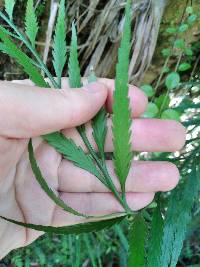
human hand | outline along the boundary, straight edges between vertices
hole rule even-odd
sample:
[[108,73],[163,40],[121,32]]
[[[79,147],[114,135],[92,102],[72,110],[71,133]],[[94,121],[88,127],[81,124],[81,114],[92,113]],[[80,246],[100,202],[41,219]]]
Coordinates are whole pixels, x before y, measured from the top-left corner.
[[[109,191],[95,177],[83,170],[76,167],[71,163],[64,159],[51,147],[38,136],[48,133],[61,130],[66,136],[74,139],[76,143],[85,148],[74,126],[80,125],[87,122],[87,135],[93,144],[92,131],[89,121],[106,101],[107,111],[112,112],[112,93],[114,89],[114,80],[100,79],[100,83],[94,83],[79,89],[72,90],[68,88],[67,78],[62,80],[64,90],[53,90],[35,87],[30,81],[19,82],[23,84],[1,82],[0,89],[0,171],[0,215],[28,223],[58,226],[69,225],[85,221],[87,219],[68,214],[55,205],[42,190],[33,175],[29,162],[27,148],[28,140],[32,136],[37,161],[48,183],[68,205],[85,214],[102,215],[122,211],[122,208]],[[145,111],[147,100],[144,94],[134,86],[130,86],[130,95],[132,111],[132,115],[135,119],[132,128],[132,146],[135,151],[177,151],[185,144],[185,129],[176,121],[152,119],[143,119],[137,118]],[[133,210],[141,209],[150,203],[153,199],[155,191],[168,191],[175,187],[179,178],[179,173],[175,165],[167,162],[134,161],[127,179],[127,202]],[[31,230],[0,220],[0,258],[4,257],[10,250],[29,244],[41,235],[41,232]],[[108,153],[113,150],[111,129],[111,119],[108,119],[108,132],[105,149]],[[120,186],[114,173],[112,161],[107,161],[108,168],[119,190]]]

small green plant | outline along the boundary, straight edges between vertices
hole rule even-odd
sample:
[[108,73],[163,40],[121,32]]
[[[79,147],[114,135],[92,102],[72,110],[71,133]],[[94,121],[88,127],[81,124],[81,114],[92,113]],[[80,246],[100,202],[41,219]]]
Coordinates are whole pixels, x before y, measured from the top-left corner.
[[[178,109],[169,106],[170,104],[170,99],[169,94],[171,94],[185,84],[180,82],[181,80],[181,76],[183,75],[192,68],[192,63],[194,59],[194,50],[191,45],[187,44],[184,36],[199,18],[199,15],[194,13],[193,8],[189,6],[185,10],[185,15],[182,19],[180,25],[174,25],[174,22],[172,20],[170,27],[169,26],[164,33],[172,39],[168,47],[162,49],[161,54],[165,60],[163,68],[156,83],[154,89],[151,85],[145,84],[140,87],[147,95],[149,97],[150,103],[148,104],[148,108],[143,117],[148,118],[154,118],[171,119],[175,120],[180,121],[181,114]],[[175,66],[169,67],[169,60],[174,57],[178,57],[177,58]],[[158,95],[158,90],[161,85],[165,84],[165,89],[166,89],[163,93]],[[196,84],[191,82],[190,85],[194,85]]]
[[[103,107],[92,120],[93,136],[98,148],[98,154],[94,149],[88,139],[84,125],[76,127],[89,153],[85,153],[82,148],[77,146],[74,141],[57,132],[47,134],[41,137],[53,147],[66,159],[72,162],[78,167],[83,169],[92,174],[111,191],[123,208],[124,212],[97,217],[90,214],[83,214],[71,207],[60,199],[48,185],[36,161],[31,139],[28,146],[30,163],[37,182],[53,202],[67,212],[88,219],[98,219],[98,221],[82,223],[70,226],[58,227],[28,224],[0,216],[3,219],[21,226],[52,234],[52,233],[65,235],[72,234],[78,235],[98,231],[115,225],[117,232],[127,248],[126,239],[120,231],[117,224],[123,221],[129,224],[129,242],[128,267],[175,267],[180,254],[187,226],[191,219],[191,211],[194,203],[198,197],[200,187],[198,176],[200,169],[195,157],[191,157],[188,161],[192,170],[190,174],[190,179],[181,183],[180,187],[171,194],[166,212],[162,207],[161,195],[157,195],[157,203],[151,206],[150,213],[148,207],[139,212],[133,212],[128,205],[126,199],[126,182],[133,156],[131,149],[130,140],[131,111],[129,106],[128,87],[128,78],[129,58],[131,43],[131,21],[130,17],[131,3],[129,0],[126,5],[124,29],[118,56],[118,63],[116,69],[113,115],[113,122],[114,166],[121,188],[121,194],[116,188],[106,166],[105,161],[106,156],[104,150],[105,140],[107,131],[106,112]],[[10,27],[10,31],[0,25],[0,50],[16,60],[35,84],[41,87],[48,88],[52,87],[58,91],[61,87],[61,78],[67,62],[66,24],[66,13],[65,0],[61,0],[55,31],[53,43],[53,62],[56,78],[49,71],[36,50],[36,40],[38,29],[37,17],[33,4],[33,0],[28,0],[25,18],[25,33],[22,33],[14,23],[12,17],[15,1],[5,1],[6,15],[0,10],[0,16]],[[162,74],[156,86],[156,91],[163,75],[168,73],[164,80],[166,93],[156,96],[152,86],[147,85],[141,86],[151,101],[143,117],[150,117],[167,118],[179,120],[179,111],[169,108],[169,93],[176,89],[180,84],[180,74],[190,69],[190,62],[181,62],[174,71],[169,70],[165,63]],[[72,32],[68,63],[68,70],[70,88],[80,88],[82,85],[78,55],[77,35],[74,21],[71,28]],[[187,23],[183,23],[178,29],[172,27],[166,30],[169,34],[184,33],[196,19],[192,11],[188,9]],[[177,39],[174,43],[174,47],[191,56],[191,52],[182,39]],[[15,44],[14,39],[19,40],[32,56],[31,58],[19,47]],[[163,56],[169,58],[171,54],[171,49],[166,49],[162,51]],[[97,81],[95,75],[92,71],[87,83]],[[84,241],[89,252],[91,245],[86,235],[84,235]],[[156,159],[163,160],[164,156],[155,154]],[[94,256],[90,254],[91,262],[96,266]],[[187,174],[187,169],[182,166],[182,175]],[[16,256],[15,260],[20,267],[21,259]],[[44,255],[39,252],[41,262],[44,262]],[[80,241],[76,241],[77,246],[80,250]],[[176,209],[173,208],[176,202]]]

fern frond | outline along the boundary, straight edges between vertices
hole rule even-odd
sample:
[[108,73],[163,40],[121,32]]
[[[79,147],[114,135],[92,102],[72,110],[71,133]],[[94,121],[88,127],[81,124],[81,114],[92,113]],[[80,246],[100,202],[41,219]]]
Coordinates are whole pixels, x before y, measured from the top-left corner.
[[77,146],[74,142],[73,140],[67,138],[62,134],[57,132],[55,133],[48,134],[43,136],[43,139],[46,141],[53,147],[68,160],[74,163],[74,165],[78,167],[87,171],[97,177],[101,182],[105,184],[104,178],[102,176],[99,172],[94,164],[93,160],[91,159],[89,155],[85,154],[82,148]]
[[60,199],[48,185],[44,178],[38,165],[37,164],[32,144],[32,140],[30,140],[28,146],[29,158],[32,170],[34,174],[36,179],[40,185],[41,187],[46,193],[53,202],[67,212],[68,212],[77,216],[88,217],[88,216],[81,213],[75,210],[69,206],[61,199]]
[[162,249],[160,259],[160,266],[165,267],[175,267],[178,261],[179,255],[180,255],[188,224],[190,223],[191,219],[191,214],[194,203],[198,200],[198,198],[200,191],[200,182],[199,178],[200,174],[200,165],[192,166],[192,171],[188,177],[185,182],[178,190],[174,190],[170,198],[168,206],[164,228],[162,244]]
[[128,79],[129,61],[131,32],[130,4],[129,0],[126,7],[126,12],[124,29],[122,38],[121,43],[118,54],[118,62],[116,71],[115,88],[114,94],[113,117],[113,127],[112,129],[113,133],[114,155],[114,161],[115,171],[117,175],[121,185],[122,193],[125,194],[125,184],[127,176],[129,172],[130,167],[133,154],[131,150],[131,145],[130,141],[131,133],[130,129],[131,125],[131,113],[129,105],[128,90]]
[[72,33],[70,49],[70,56],[68,65],[69,79],[69,83],[71,88],[79,88],[82,86],[81,77],[80,68],[78,60],[78,51],[77,36],[75,24],[73,21],[72,26]]
[[105,160],[105,156],[104,149],[106,137],[107,131],[107,120],[106,116],[107,114],[105,109],[103,108],[101,108],[101,109],[97,114],[92,120],[93,136],[98,148],[99,154],[100,152],[101,159]]
[[53,64],[58,81],[59,86],[61,87],[61,80],[63,69],[65,65],[66,61],[66,55],[67,51],[66,40],[66,24],[65,5],[65,0],[61,0],[60,3],[59,11],[56,25],[54,38],[53,47]]
[[13,18],[13,12],[16,0],[5,0],[5,8],[6,12],[8,15],[11,21]]
[[25,23],[26,33],[33,47],[35,47],[35,41],[38,30],[38,24],[35,10],[33,4],[33,0],[28,0],[27,3],[25,19]]
[[[104,107],[101,108],[101,109],[92,120],[93,136],[98,148],[101,158],[104,162],[105,159],[105,156],[104,149],[107,131],[107,124],[106,111]],[[88,83],[97,82],[97,78],[94,71],[91,71],[89,76],[88,78]]]
[[16,59],[17,62],[23,67],[25,72],[29,75],[30,79],[37,85],[41,87],[49,87],[49,85],[47,84],[42,76],[35,66],[33,66],[32,61],[29,57],[16,46],[12,41],[9,36],[6,32],[2,26],[0,26],[0,40],[2,41],[0,44],[0,50],[5,53],[9,55],[12,58]]
[[0,217],[0,218],[9,222],[13,223],[17,225],[31,229],[48,233],[53,233],[61,235],[73,234],[78,235],[84,233],[96,232],[105,229],[109,228],[116,224],[120,223],[122,221],[126,218],[126,216],[122,216],[114,218],[91,222],[72,225],[60,227],[47,226],[32,224],[25,223],[11,219],[1,216]]

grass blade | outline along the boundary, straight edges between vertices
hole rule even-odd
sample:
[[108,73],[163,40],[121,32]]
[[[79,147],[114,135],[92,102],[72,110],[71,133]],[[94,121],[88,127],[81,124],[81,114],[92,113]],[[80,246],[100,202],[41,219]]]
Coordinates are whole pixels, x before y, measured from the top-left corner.
[[85,234],[83,237],[84,243],[85,241],[86,248],[88,252],[89,256],[92,266],[93,267],[97,267],[96,261],[95,257],[96,259],[96,255],[94,255],[94,250],[90,243],[90,241],[88,237],[89,236]]
[[8,15],[11,21],[13,18],[13,12],[16,0],[5,0],[5,8],[6,12]]
[[124,29],[120,47],[118,55],[118,62],[116,71],[115,88],[114,94],[113,117],[113,127],[112,129],[113,133],[114,155],[114,161],[115,171],[117,175],[120,182],[123,195],[125,195],[125,184],[127,176],[129,172],[130,167],[133,154],[131,150],[130,138],[131,134],[130,130],[131,122],[131,112],[129,107],[128,88],[128,73],[129,65],[130,43],[131,31],[130,8],[130,1],[128,1],[126,8],[126,13]]
[[130,236],[129,243],[129,252],[128,263],[128,267],[144,267],[145,263],[145,246],[147,235],[147,225],[142,215],[140,214],[138,214],[134,219],[133,223],[129,232],[129,238]]
[[26,33],[33,47],[35,47],[35,42],[38,30],[38,24],[35,10],[33,4],[33,0],[28,0],[27,3],[25,18],[25,23]]
[[69,79],[69,83],[71,88],[80,88],[82,85],[81,79],[80,68],[78,60],[78,51],[77,36],[75,24],[73,21],[72,26],[72,33],[70,49],[70,56],[68,65]]
[[78,212],[70,207],[56,195],[53,191],[48,185],[43,177],[43,176],[39,167],[37,164],[34,154],[32,143],[31,139],[28,146],[30,165],[31,163],[32,170],[35,176],[36,180],[37,180],[41,187],[46,193],[53,201],[53,202],[67,212],[71,213],[75,215],[84,217],[88,217],[88,216]]
[[29,224],[21,222],[1,216],[0,217],[1,218],[7,221],[18,225],[24,227],[31,229],[48,233],[63,234],[65,235],[70,234],[76,234],[76,235],[84,233],[96,232],[105,229],[109,228],[118,223],[119,223],[127,217],[123,216],[106,220],[96,221],[97,222],[92,222],[77,224],[69,226],[59,227],[46,226],[33,224]]
[[79,236],[74,238],[75,244],[75,258],[74,267],[79,267],[81,264],[81,241]]
[[121,245],[122,249],[127,252],[128,252],[129,246],[127,239],[122,229],[123,228],[118,225],[115,226],[115,231],[119,238]]
[[65,0],[61,0],[60,3],[59,11],[56,25],[54,38],[53,47],[53,65],[55,70],[56,76],[58,80],[59,87],[61,88],[61,79],[63,71],[66,61],[67,46],[66,45],[66,24],[65,5]]
[[160,258],[159,258],[161,251],[161,247],[163,232],[163,226],[164,222],[162,217],[159,204],[158,205],[154,210],[151,225],[150,236],[148,242],[149,246],[147,258],[148,262],[147,266],[150,267],[160,267]]

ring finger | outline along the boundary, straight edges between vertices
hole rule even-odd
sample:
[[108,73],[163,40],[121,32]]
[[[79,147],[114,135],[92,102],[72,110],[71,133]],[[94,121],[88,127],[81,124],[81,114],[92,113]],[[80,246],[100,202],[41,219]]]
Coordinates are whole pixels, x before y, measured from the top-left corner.
[[[177,185],[179,178],[179,172],[177,168],[174,164],[167,162],[135,161],[132,165],[127,178],[126,185],[126,192],[139,192],[144,193],[162,191],[168,191],[172,189]],[[75,166],[70,162],[66,160],[62,160],[61,164],[60,164],[58,173],[59,181],[59,186],[58,190],[64,192],[110,192],[96,177],[89,173]],[[106,163],[109,172],[118,191],[120,191],[120,186],[117,178],[114,171],[113,161],[107,161]]]

